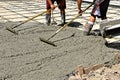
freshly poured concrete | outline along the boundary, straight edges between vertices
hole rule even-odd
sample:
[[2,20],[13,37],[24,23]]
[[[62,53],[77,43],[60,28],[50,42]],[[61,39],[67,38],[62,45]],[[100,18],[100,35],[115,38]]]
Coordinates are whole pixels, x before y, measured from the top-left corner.
[[[23,25],[17,28],[16,30],[18,30],[22,29],[23,30],[19,31],[19,35],[15,35],[4,28],[7,26],[13,27],[15,25],[21,23],[19,22],[8,22],[6,23],[1,23],[0,30],[0,79],[3,80],[52,80],[61,80],[65,75],[70,73],[76,69],[78,65],[82,65],[86,67],[96,64],[103,63],[112,59],[113,59],[115,53],[119,53],[120,46],[115,45],[105,46],[104,43],[104,39],[100,36],[84,36],[82,31],[78,30],[73,27],[68,27],[64,30],[59,33],[49,41],[54,41],[54,42],[57,46],[58,47],[54,47],[50,45],[40,41],[39,38],[40,37],[47,39],[52,35],[53,35],[55,31],[59,29],[59,27],[57,26],[47,26],[40,23],[30,22]],[[75,37],[69,37],[74,33],[75,33]]]
[[[120,53],[120,48],[119,44],[112,44],[108,46],[105,46],[104,41],[104,39],[100,36],[85,36],[83,35],[82,26],[88,19],[90,15],[91,9],[90,9],[85,13],[84,13],[82,17],[78,18],[74,24],[72,25],[80,25],[78,26],[80,30],[77,30],[76,27],[69,27],[59,33],[54,37],[49,41],[54,41],[54,42],[57,46],[58,47],[54,47],[50,45],[40,41],[39,38],[40,37],[47,39],[52,36],[59,27],[55,26],[48,26],[38,23],[36,23],[39,22],[44,23],[45,21],[45,15],[41,16],[35,21],[38,21],[35,23],[29,22],[17,28],[16,30],[19,30],[19,35],[15,35],[4,28],[8,26],[12,27],[20,23],[21,22],[16,22],[16,21],[23,21],[34,15],[38,14],[38,13],[46,10],[45,7],[45,0],[41,0],[40,2],[33,2],[24,0],[25,2],[14,1],[12,2],[7,2],[7,0],[1,0],[0,9],[1,13],[0,14],[0,22],[6,22],[8,23],[0,23],[0,79],[3,80],[62,80],[66,76],[65,75],[70,73],[76,69],[78,65],[82,65],[86,67],[96,64],[103,63],[112,59],[113,59],[115,53]],[[77,13],[77,3],[69,0],[67,0],[67,4],[66,15],[67,22],[73,18]],[[109,7],[108,15],[108,19],[118,18],[120,14],[118,13],[120,9],[118,8]],[[58,23],[59,22],[61,18],[60,19],[59,10],[57,9],[53,12],[55,12],[55,19]],[[82,9],[86,8],[86,7],[90,5],[87,3],[83,3]],[[74,32],[76,36],[72,37],[71,36]],[[9,22],[7,21],[15,21],[15,22]],[[97,19],[97,22],[99,22],[99,19]],[[75,3],[73,4],[70,3]]]

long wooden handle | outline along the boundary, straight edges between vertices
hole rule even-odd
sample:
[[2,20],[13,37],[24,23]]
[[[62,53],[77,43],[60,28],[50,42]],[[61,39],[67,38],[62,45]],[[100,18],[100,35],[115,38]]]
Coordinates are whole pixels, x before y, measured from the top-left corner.
[[[39,16],[43,15],[43,14],[48,12],[52,10],[53,9],[48,9],[50,10],[44,11],[43,12],[36,15],[30,18],[29,18],[21,23],[13,27],[14,28],[15,28],[21,25],[30,21]],[[60,5],[56,6],[55,7],[55,8],[59,6]]]
[[71,22],[77,18],[84,12],[91,7],[94,3],[92,3],[80,13],[73,18],[72,20],[67,23],[62,27],[60,28],[49,38],[47,39],[49,40],[53,37],[58,33],[68,26]]
[[57,33],[67,27],[70,23],[81,15],[82,15],[83,11],[84,12],[91,7],[94,3],[92,3],[80,13],[73,18],[71,19],[72,20],[67,23],[62,27],[55,32]]

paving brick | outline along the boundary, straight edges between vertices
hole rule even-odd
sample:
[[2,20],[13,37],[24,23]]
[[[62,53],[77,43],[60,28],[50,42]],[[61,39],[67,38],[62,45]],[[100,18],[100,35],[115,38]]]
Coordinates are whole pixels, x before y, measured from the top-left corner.
[[87,74],[91,71],[94,71],[103,67],[103,64],[98,64],[96,65],[95,65],[91,67],[84,69],[86,75]]

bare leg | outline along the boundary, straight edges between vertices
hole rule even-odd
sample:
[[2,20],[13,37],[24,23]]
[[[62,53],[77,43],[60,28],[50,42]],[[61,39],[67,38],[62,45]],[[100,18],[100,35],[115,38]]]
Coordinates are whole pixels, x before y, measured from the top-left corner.
[[96,16],[90,16],[90,17],[89,21],[85,24],[84,29],[85,29],[84,33],[85,35],[89,35],[90,34],[90,30],[91,31],[95,21],[96,21]]

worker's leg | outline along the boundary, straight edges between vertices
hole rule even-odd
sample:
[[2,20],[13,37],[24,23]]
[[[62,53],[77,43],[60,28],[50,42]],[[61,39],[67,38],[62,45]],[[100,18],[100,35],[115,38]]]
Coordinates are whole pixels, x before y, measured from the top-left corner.
[[[51,11],[48,11],[46,14],[46,24],[49,26],[51,22]],[[48,1],[49,0],[46,0],[46,8],[47,10],[51,9],[50,5]],[[50,0],[53,2],[54,4],[54,0]]]
[[92,30],[92,28],[96,19],[96,16],[92,16],[91,14],[89,21],[85,24],[84,29],[85,27],[84,33],[85,35],[89,35],[91,30]]
[[51,12],[47,13],[46,14],[46,24],[49,26],[51,22]]
[[61,16],[61,21],[62,21],[61,25],[64,25],[66,22],[65,10],[61,10],[61,14],[60,12]]
[[91,15],[87,23],[85,24],[84,29],[85,29],[84,32],[85,35],[89,35],[91,30],[92,30],[92,28],[96,20],[96,16],[99,17],[101,16],[100,11],[100,7],[99,9],[100,5],[100,0],[96,0],[96,1],[92,10]]
[[102,20],[107,19],[107,16],[106,16],[108,9],[110,1],[111,0],[105,0],[100,4],[100,8],[101,18]]
[[58,0],[57,3],[59,6],[61,18],[62,23],[59,25],[62,26],[66,23],[66,21],[65,11],[66,7],[66,0]]

